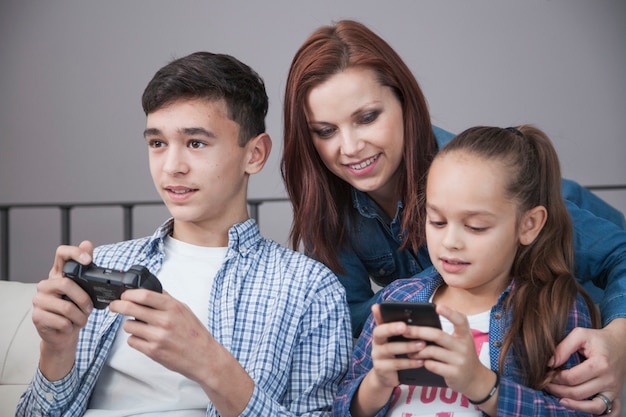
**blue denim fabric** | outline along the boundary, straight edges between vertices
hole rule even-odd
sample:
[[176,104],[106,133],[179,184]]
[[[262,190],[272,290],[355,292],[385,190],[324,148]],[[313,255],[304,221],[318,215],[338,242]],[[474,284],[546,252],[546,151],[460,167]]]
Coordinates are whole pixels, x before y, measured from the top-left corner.
[[602,218],[610,221],[622,229],[626,229],[626,220],[623,213],[609,205],[586,188],[574,181],[566,179],[562,179],[562,194],[565,200],[571,202],[580,209],[586,210]]
[[[410,277],[432,265],[425,247],[420,248],[417,254],[399,250],[401,240],[402,202],[398,202],[397,211],[394,219],[390,219],[367,194],[353,189],[352,198],[356,213],[353,219],[348,222],[349,242],[352,246],[351,250],[341,250],[338,257],[346,273],[338,276],[346,291],[351,313],[353,336],[358,337],[369,314],[375,296],[370,280],[383,287],[399,278]],[[562,192],[574,226],[574,242],[576,265],[576,275],[581,283],[590,291],[601,307],[603,325],[618,317],[626,317],[626,222],[623,214],[574,181],[563,179]],[[439,149],[455,135],[437,127],[433,128]],[[597,291],[598,287],[606,291]]]

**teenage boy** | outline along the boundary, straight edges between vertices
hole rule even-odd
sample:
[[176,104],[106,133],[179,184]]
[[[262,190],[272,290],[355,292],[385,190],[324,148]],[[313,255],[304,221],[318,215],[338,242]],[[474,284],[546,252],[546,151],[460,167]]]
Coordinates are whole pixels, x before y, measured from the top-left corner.
[[[271,140],[264,128],[268,102],[263,81],[250,67],[227,55],[199,52],[173,61],[158,71],[145,90],[141,101],[148,120],[144,135],[148,146],[150,171],[156,188],[172,216],[150,237],[98,247],[86,241],[77,246],[59,246],[48,279],[40,282],[34,301],[33,320],[42,339],[40,362],[36,375],[18,405],[17,416],[59,415],[68,416],[174,415],[195,416],[325,415],[329,413],[337,386],[347,369],[352,344],[349,314],[343,288],[331,271],[321,264],[262,237],[247,211],[248,178],[262,169],[271,150]],[[163,294],[145,289],[127,290],[105,310],[94,309],[89,297],[75,282],[62,276],[62,267],[69,259],[122,271],[138,263],[145,266],[162,281]]]

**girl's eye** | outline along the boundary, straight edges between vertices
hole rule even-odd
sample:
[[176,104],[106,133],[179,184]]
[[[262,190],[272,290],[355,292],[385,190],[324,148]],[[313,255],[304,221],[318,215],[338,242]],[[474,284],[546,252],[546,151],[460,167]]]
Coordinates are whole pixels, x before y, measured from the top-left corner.
[[437,221],[431,220],[430,219],[429,224],[433,226],[433,227],[440,228],[444,226],[445,226],[446,222],[442,221]]
[[467,225],[466,227],[471,231],[474,232],[478,233],[483,232],[487,230],[487,227],[475,227]]

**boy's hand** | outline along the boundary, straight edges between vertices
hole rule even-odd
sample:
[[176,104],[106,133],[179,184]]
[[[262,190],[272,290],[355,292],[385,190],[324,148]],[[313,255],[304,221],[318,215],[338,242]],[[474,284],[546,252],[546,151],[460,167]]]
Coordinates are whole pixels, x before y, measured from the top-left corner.
[[[59,380],[68,373],[73,365],[79,330],[86,325],[89,315],[93,308],[89,295],[77,284],[70,279],[62,276],[62,268],[66,261],[72,259],[85,264],[91,263],[93,247],[90,242],[84,241],[78,246],[59,246],[56,252],[54,263],[49,273],[48,279],[40,281],[37,286],[37,292],[33,299],[33,307],[32,320],[42,340],[41,344],[40,369],[46,378],[52,381]],[[70,300],[62,298],[66,295]]]

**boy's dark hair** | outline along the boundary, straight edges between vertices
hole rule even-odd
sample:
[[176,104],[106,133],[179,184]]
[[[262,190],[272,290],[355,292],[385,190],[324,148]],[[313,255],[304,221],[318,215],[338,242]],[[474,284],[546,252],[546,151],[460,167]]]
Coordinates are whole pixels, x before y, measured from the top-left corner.
[[202,98],[211,101],[224,100],[228,113],[227,117],[240,125],[239,143],[242,147],[250,139],[265,132],[265,118],[268,108],[268,98],[262,78],[251,68],[230,55],[205,52],[197,52],[174,60],[156,72],[144,91],[142,98],[142,106],[146,116],[180,99]]

